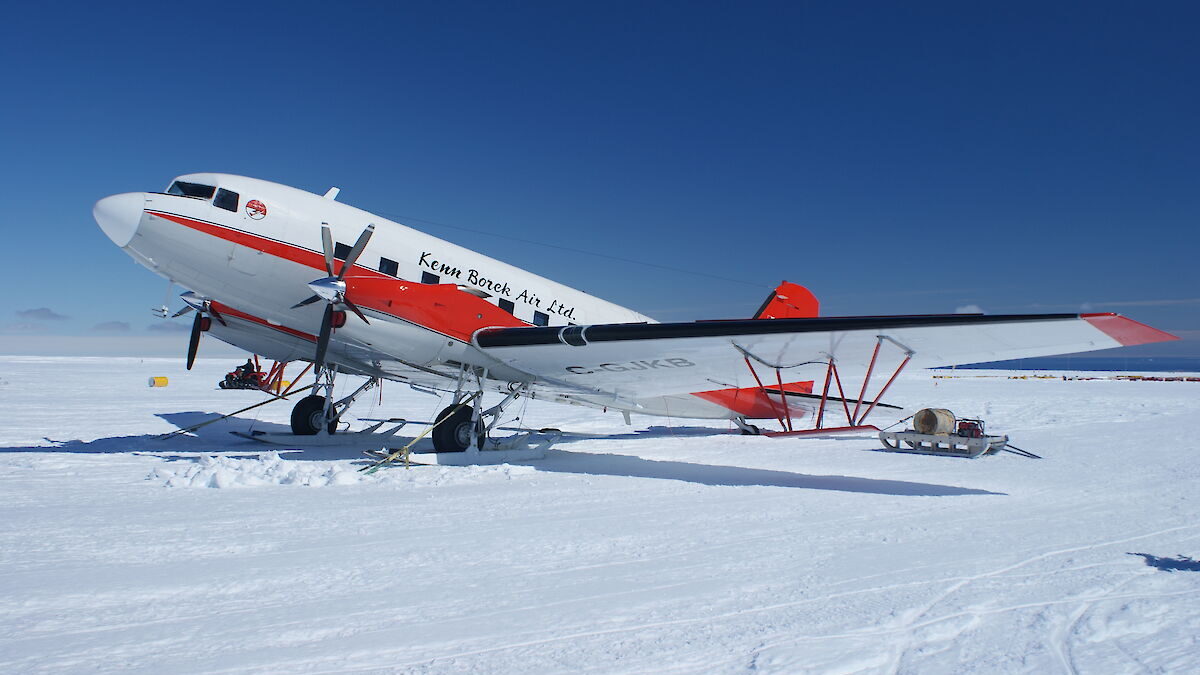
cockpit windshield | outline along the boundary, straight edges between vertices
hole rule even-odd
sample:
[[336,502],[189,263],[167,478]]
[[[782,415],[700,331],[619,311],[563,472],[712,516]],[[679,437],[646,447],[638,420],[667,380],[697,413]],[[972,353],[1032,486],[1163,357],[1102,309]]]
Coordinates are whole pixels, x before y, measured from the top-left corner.
[[180,181],[174,181],[167,190],[167,194],[176,195],[206,200],[208,200],[212,198],[216,189],[215,186],[211,186],[195,183]]

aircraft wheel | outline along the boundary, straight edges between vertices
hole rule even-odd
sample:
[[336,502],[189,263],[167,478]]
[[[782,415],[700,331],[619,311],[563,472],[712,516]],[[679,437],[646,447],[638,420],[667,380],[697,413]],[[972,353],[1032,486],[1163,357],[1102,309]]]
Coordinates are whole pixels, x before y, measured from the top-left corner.
[[[468,406],[456,406],[452,405],[442,410],[435,419],[441,419],[448,414],[450,417],[434,428],[432,434],[435,452],[463,452],[470,446],[472,408]],[[477,424],[478,436],[477,446],[482,448],[484,440],[483,435],[482,420]]]
[[[300,400],[293,409],[291,416],[291,427],[294,435],[316,435],[320,429],[323,421],[325,398],[317,395],[310,395]],[[336,433],[337,419],[330,421],[327,426],[328,434]]]

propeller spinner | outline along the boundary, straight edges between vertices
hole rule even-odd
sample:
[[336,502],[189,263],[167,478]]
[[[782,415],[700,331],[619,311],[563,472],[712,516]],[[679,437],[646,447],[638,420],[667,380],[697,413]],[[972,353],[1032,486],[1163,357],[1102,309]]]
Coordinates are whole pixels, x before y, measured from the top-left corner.
[[368,224],[335,274],[334,244],[328,223],[322,223],[321,230],[324,259],[327,276],[313,281],[307,284],[314,294],[292,306],[292,310],[323,300],[327,303],[318,336],[314,365],[318,370],[323,367],[329,343],[334,327],[334,313],[339,305],[343,305],[351,310],[365,323],[370,323],[361,310],[346,297],[345,275],[353,266],[365,248],[375,229],[374,223]]

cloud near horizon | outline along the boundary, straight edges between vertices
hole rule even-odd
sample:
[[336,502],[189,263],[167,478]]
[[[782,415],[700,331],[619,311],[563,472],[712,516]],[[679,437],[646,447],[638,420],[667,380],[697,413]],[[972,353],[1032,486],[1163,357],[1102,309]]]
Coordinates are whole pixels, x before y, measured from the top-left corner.
[[99,332],[118,333],[125,333],[130,331],[131,327],[128,322],[118,321],[110,321],[97,324],[92,329]]
[[17,316],[23,319],[41,321],[58,321],[68,319],[69,317],[58,313],[46,307],[23,310],[16,310]]
[[959,306],[953,312],[957,314],[983,314],[984,312],[977,304],[969,304],[967,305]]
[[38,333],[44,331],[44,325],[25,322],[11,323],[0,326],[0,333],[6,334],[15,333]]
[[190,322],[186,324],[175,322],[162,322],[148,325],[146,330],[150,332],[159,333],[168,333],[173,334],[190,332],[191,328]]

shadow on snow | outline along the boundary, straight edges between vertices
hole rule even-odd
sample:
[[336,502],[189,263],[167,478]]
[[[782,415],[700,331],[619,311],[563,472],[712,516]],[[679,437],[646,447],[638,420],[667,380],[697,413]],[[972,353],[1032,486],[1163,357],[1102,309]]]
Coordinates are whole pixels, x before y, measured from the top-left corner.
[[889,495],[914,496],[998,495],[1003,494],[985,490],[916,482],[862,478],[836,475],[818,476],[777,470],[647,459],[631,455],[576,453],[558,450],[548,451],[545,459],[529,464],[540,471],[547,472],[676,480],[713,486],[757,486],[782,487]]
[[[585,453],[551,449],[545,459],[525,464],[543,472],[586,475],[674,480],[712,486],[766,486],[905,496],[951,496],[1004,494],[985,490],[937,484],[831,475],[817,476],[778,470],[648,459],[632,455]],[[217,453],[233,458],[255,458],[270,452],[283,453],[290,460],[325,461],[364,460],[361,446],[321,447],[311,448],[264,445],[230,435],[231,430],[245,433],[252,429],[275,433],[288,433],[291,429],[286,425],[235,418],[213,422],[187,435],[180,435],[164,440],[158,435],[148,435],[102,438],[91,441],[45,439],[54,446],[0,448],[0,453],[34,452],[41,453],[121,454],[144,453],[172,461],[196,461],[200,455]],[[558,443],[597,439],[731,435],[727,430],[704,427],[652,427],[647,430],[616,435],[566,434]],[[180,412],[157,415],[181,429],[219,417],[216,413]],[[432,451],[432,443],[427,437],[414,446],[415,461],[420,461],[419,453]],[[395,436],[394,442],[408,442],[412,437]]]
[[1200,561],[1181,555],[1172,558],[1156,556],[1151,554],[1143,553],[1128,553],[1128,555],[1139,556],[1143,558],[1146,565],[1161,570],[1170,572],[1179,571],[1200,571]]

